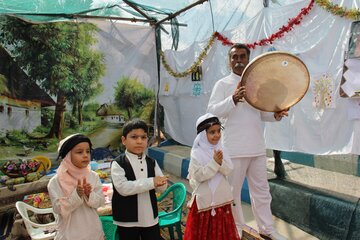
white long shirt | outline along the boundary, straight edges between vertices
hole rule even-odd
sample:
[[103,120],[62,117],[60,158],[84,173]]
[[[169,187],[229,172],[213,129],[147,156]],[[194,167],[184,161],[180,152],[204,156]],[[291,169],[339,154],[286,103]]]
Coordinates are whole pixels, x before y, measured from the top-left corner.
[[247,103],[246,101],[235,104],[232,98],[232,96],[237,86],[239,81],[241,81],[241,77],[231,72],[231,74],[217,81],[213,88],[211,96],[209,100],[207,111],[219,117],[223,121],[224,129],[223,140],[224,146],[228,149],[230,157],[249,157],[265,155],[264,126],[263,121],[276,121],[274,117],[273,113],[263,112],[256,109]]
[[69,197],[65,197],[59,182],[58,176],[56,175],[48,182],[48,189],[51,200],[54,213],[58,214],[58,226],[55,240],[87,240],[91,239],[96,240],[104,240],[104,235],[101,222],[97,213],[96,209],[104,204],[105,200],[102,190],[101,182],[96,172],[91,171],[89,175],[89,182],[91,185],[93,190],[90,194],[89,199],[84,198],[80,198],[75,189]]
[[[116,162],[114,161],[111,166],[111,173],[112,181],[116,190],[123,196],[135,195],[136,193],[138,196],[138,222],[122,222],[114,221],[115,224],[120,226],[127,227],[148,227],[153,226],[158,223],[158,218],[154,218],[149,192],[150,190],[155,189],[153,177],[148,178],[147,165],[145,158],[145,154],[144,153],[142,159],[138,159],[138,156],[127,151],[125,153],[131,165],[135,175],[136,179],[135,181],[131,181],[126,178],[124,169]],[[155,176],[163,176],[162,171],[155,160]],[[167,184],[163,185],[163,186],[156,188],[156,190],[162,192],[167,188]]]

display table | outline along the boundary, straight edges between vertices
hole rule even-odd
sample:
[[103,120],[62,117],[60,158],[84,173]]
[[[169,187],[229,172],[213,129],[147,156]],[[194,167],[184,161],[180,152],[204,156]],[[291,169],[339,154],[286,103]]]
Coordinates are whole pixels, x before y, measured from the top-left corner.
[[6,212],[9,208],[15,208],[15,205],[16,201],[22,201],[26,195],[33,194],[33,193],[46,192],[47,190],[47,185],[51,177],[45,176],[36,181],[20,184],[14,185],[14,191],[10,190],[7,186],[0,187],[0,213]]

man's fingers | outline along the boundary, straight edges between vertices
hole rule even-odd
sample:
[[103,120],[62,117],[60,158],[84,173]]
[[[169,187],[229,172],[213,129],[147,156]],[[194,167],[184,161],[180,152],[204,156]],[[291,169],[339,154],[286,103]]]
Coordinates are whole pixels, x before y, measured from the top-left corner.
[[237,88],[240,88],[241,86],[241,81],[239,81],[237,85]]
[[76,185],[81,186],[81,182],[78,178],[78,184]]
[[86,179],[86,177],[84,177],[83,180],[83,185],[86,185],[87,184]]
[[284,110],[286,111],[282,111],[278,114],[281,116],[288,116],[288,111]]

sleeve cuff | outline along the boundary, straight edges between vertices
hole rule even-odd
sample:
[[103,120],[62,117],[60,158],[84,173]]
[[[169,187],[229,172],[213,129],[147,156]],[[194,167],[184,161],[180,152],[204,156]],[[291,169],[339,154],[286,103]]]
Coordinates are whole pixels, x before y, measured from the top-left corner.
[[215,170],[216,172],[220,169],[221,165],[219,165],[214,159],[210,162],[209,167]]
[[74,206],[77,206],[82,204],[83,202],[83,198],[81,198],[78,194],[76,190],[76,188],[75,188],[71,195],[69,197],[69,203]]

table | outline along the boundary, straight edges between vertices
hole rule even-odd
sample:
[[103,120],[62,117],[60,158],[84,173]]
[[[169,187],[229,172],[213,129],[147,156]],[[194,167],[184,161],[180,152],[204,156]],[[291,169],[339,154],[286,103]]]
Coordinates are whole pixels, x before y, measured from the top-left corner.
[[37,181],[20,184],[14,185],[14,186],[16,190],[14,191],[10,190],[8,187],[4,186],[5,187],[0,187],[0,213],[6,212],[9,208],[15,208],[15,205],[16,201],[22,201],[25,195],[27,195],[40,192],[46,192],[47,190],[47,185],[51,177],[47,176],[43,176],[38,180]]

